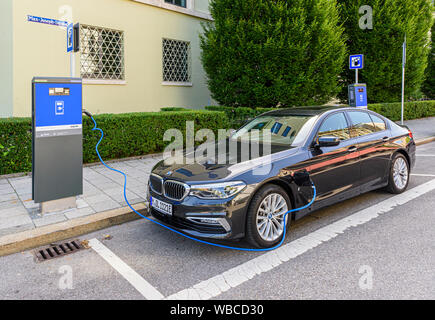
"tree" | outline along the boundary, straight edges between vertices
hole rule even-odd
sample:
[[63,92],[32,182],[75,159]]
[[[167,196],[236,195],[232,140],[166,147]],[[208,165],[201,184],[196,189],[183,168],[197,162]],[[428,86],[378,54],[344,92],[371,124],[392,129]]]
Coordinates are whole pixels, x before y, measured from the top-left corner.
[[[405,95],[407,99],[420,93],[421,87],[424,80],[424,74],[427,64],[429,37],[429,31],[432,19],[432,9],[431,0],[338,0],[340,7],[341,18],[344,23],[348,49],[351,54],[361,53],[365,55],[365,67],[360,72],[360,82],[367,83],[369,102],[393,102],[400,101],[401,95],[402,71],[402,46],[405,34],[407,39],[407,47],[406,82]],[[347,101],[347,85],[354,82],[354,72],[349,70],[347,60],[343,67],[342,79],[343,89],[340,97],[343,101]],[[365,28],[369,12],[363,8],[360,14],[360,8],[369,5],[373,11],[373,29]]]
[[334,0],[212,0],[210,6],[214,22],[203,24],[204,32],[201,36],[202,60],[208,79],[208,85],[214,99],[223,105],[232,106],[267,107],[319,104],[327,102],[339,92],[338,78],[346,55],[342,28],[339,24],[339,13]]
[[435,99],[435,22],[432,26],[431,33],[431,50],[429,54],[428,61],[428,68],[427,66],[425,77],[426,75],[426,80],[423,85],[423,91],[427,98],[431,99]]

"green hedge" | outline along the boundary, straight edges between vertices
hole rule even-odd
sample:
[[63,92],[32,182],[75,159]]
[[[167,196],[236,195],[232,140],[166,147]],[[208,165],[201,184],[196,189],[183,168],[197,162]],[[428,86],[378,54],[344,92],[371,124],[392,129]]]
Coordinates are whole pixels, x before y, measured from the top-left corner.
[[[162,138],[166,130],[173,128],[181,129],[185,137],[186,121],[195,121],[195,131],[205,128],[229,128],[230,124],[225,113],[221,112],[201,111],[184,111],[180,112],[167,112],[95,115],[99,128],[104,129],[105,137],[99,148],[102,157],[107,160],[162,152],[169,142],[164,142]],[[26,118],[18,119],[0,119],[0,175],[21,172],[31,171],[31,119]],[[95,151],[95,146],[100,137],[99,132],[92,131],[93,125],[91,119],[85,118],[83,132],[84,137],[83,141],[84,163],[98,162],[98,158]]]
[[[421,101],[409,102],[405,103],[405,107],[404,120],[410,120],[415,119],[435,116],[435,103],[434,99],[429,101]],[[386,103],[382,104],[369,104],[368,108],[373,111],[383,115],[388,118],[394,121],[397,121],[401,120],[401,103]]]
[[13,119],[0,119],[0,175],[19,172],[27,172],[31,171],[32,163],[32,148],[31,144],[32,138],[32,126],[30,118],[17,118]]
[[163,112],[167,112],[184,111],[193,111],[190,109],[179,107],[165,107],[160,109]]

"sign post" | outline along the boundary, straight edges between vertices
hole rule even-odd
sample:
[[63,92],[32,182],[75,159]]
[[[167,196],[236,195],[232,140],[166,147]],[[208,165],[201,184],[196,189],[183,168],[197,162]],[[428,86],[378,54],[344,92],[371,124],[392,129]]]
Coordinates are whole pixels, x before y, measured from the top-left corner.
[[403,126],[404,122],[404,105],[405,85],[405,75],[406,59],[407,51],[406,53],[407,48],[406,33],[405,35],[403,46],[403,50],[402,65],[402,86],[401,105],[401,123]]
[[74,76],[75,63],[74,58],[73,52],[74,48],[74,27],[73,23],[69,23],[67,27],[67,53],[71,54],[70,55],[70,77],[73,78]]

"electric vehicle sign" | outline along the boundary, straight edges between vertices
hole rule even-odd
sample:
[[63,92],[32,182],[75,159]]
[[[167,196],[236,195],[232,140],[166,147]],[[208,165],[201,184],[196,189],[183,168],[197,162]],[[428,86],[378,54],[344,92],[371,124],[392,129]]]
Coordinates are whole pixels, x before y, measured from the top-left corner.
[[349,68],[352,69],[363,69],[364,67],[364,56],[363,54],[359,54],[357,55],[350,55],[349,60]]

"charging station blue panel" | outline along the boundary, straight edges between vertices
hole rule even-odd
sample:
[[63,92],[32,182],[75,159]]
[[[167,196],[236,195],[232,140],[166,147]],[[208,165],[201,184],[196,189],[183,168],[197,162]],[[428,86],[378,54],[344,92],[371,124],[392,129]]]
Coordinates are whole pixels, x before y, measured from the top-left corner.
[[35,126],[38,127],[62,126],[69,125],[82,125],[82,83],[35,83],[34,95],[35,111]]
[[366,85],[355,85],[356,106],[357,107],[366,107],[367,105],[367,90]]
[[349,105],[353,107],[358,107],[363,108],[367,107],[368,100],[367,97],[367,88],[366,84],[353,84],[349,86]]

